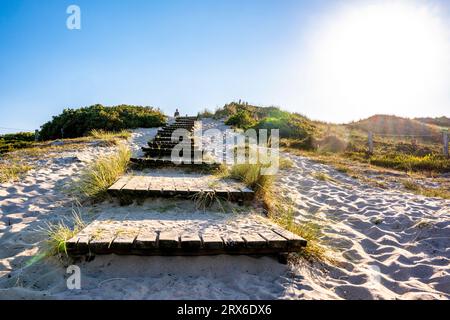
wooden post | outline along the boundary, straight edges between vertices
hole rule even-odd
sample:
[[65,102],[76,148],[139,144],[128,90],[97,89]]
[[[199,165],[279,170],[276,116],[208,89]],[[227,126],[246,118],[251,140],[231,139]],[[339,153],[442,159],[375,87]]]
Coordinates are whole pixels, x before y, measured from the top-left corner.
[[370,150],[368,150],[370,154],[373,154],[373,134],[370,130],[368,133],[368,149]]
[[448,130],[444,131],[443,132],[443,150],[444,156],[449,157],[449,150],[448,145],[449,143]]

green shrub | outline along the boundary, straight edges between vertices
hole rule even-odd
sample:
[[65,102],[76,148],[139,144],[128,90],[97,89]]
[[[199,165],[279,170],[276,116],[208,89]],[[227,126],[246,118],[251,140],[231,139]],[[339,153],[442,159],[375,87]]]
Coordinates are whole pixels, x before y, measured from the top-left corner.
[[434,155],[427,155],[423,157],[416,156],[412,155],[400,154],[388,154],[386,155],[373,155],[370,159],[370,163],[374,165],[391,168],[399,170],[410,171],[425,171],[446,172],[450,172],[450,160],[442,156]]
[[[256,129],[279,129],[280,138],[288,138],[296,140],[295,147],[303,149],[313,149],[313,137],[315,129],[311,122],[306,118],[297,114],[288,114],[284,115],[280,118],[271,117],[265,118],[257,123],[253,128]],[[291,142],[291,146],[293,146]]]
[[166,118],[160,110],[150,107],[122,105],[111,107],[106,107],[98,104],[88,107],[77,109],[65,109],[60,115],[56,116],[50,121],[46,123],[41,127],[40,136],[41,140],[49,140],[62,138],[62,130],[65,138],[74,138],[84,136],[94,129],[116,132],[125,129],[129,129],[141,127],[145,128],[162,126],[166,122]]
[[32,145],[35,139],[34,133],[24,132],[20,132],[20,133],[0,135],[0,154],[7,153],[19,149],[28,147]]
[[235,114],[230,116],[225,122],[226,125],[229,125],[234,126],[238,128],[247,129],[251,127],[255,124],[256,121],[254,120],[249,112],[245,110],[240,110],[242,111],[239,111]]

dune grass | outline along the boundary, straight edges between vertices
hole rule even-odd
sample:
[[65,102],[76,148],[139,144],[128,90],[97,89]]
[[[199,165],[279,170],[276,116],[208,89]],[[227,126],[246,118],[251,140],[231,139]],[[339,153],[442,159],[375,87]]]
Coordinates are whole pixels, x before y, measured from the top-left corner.
[[11,159],[12,160],[6,162],[0,163],[0,183],[2,183],[19,180],[21,178],[30,170],[32,169],[32,166],[23,163],[17,160]]
[[130,149],[124,145],[120,145],[118,149],[114,154],[102,156],[96,159],[92,164],[85,168],[81,174],[81,178],[77,181],[76,180],[75,190],[83,196],[95,200],[102,200],[106,195],[107,189],[122,175],[126,172],[131,154]]
[[62,220],[55,224],[47,224],[46,228],[44,229],[47,235],[45,250],[45,256],[53,256],[61,254],[67,255],[67,248],[66,243],[77,234],[86,226],[80,215],[76,210],[73,210],[73,218],[71,222],[71,226],[69,226]]
[[259,163],[255,164],[235,164],[230,168],[222,167],[217,170],[217,174],[223,177],[233,178],[242,181],[247,187],[251,188],[255,191],[257,199],[261,201],[269,219],[284,228],[308,241],[306,248],[301,249],[297,254],[308,261],[333,261],[329,257],[327,249],[321,245],[319,241],[320,231],[320,226],[311,222],[299,223],[295,222],[295,213],[292,205],[289,200],[275,194],[274,185],[275,179],[275,175],[263,175],[261,170],[264,166]]
[[101,140],[112,145],[118,145],[120,142],[120,140],[126,140],[130,138],[131,136],[131,132],[127,130],[123,130],[116,132],[107,131],[94,129],[89,132],[89,137],[96,139]]
[[294,165],[293,161],[291,159],[283,157],[280,157],[279,160],[279,168],[282,169],[288,169],[293,167]]
[[328,250],[322,245],[320,243],[319,239],[321,235],[321,229],[320,225],[312,222],[305,222],[297,223],[295,220],[295,213],[292,205],[288,201],[272,198],[270,201],[271,210],[269,212],[269,218],[276,223],[287,230],[307,240],[307,246],[298,252],[297,255],[310,262],[319,261],[327,261],[332,262],[333,260],[330,256]]
[[405,189],[413,193],[426,196],[429,197],[438,197],[446,199],[450,199],[450,192],[448,189],[442,188],[428,188],[410,180],[403,180],[402,183]]

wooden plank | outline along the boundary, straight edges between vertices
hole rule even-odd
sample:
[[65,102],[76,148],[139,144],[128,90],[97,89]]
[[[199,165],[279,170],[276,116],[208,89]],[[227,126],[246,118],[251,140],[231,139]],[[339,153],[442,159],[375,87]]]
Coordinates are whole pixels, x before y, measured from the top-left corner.
[[171,231],[164,231],[166,232],[161,232],[159,233],[158,242],[158,247],[163,250],[166,249],[174,249],[178,248],[179,244],[179,235]]
[[285,238],[270,230],[266,230],[268,231],[261,232],[258,234],[269,242],[267,244],[269,248],[286,249],[287,249],[288,245],[288,241]]
[[227,234],[222,236],[225,246],[226,249],[232,249],[230,250],[240,249],[245,247],[245,242],[241,236],[234,234]]
[[150,179],[146,179],[146,177],[142,177],[142,179],[141,179],[136,183],[135,188],[134,190],[138,192],[139,193],[145,194],[148,190],[150,181]]
[[103,253],[108,252],[110,251],[110,247],[114,239],[115,238],[113,234],[105,234],[98,236],[91,239],[88,246],[89,246],[89,250],[94,253]]
[[139,176],[133,176],[126,184],[122,189],[123,190],[130,191],[134,191],[136,187],[140,182],[143,177]]
[[261,237],[260,235],[256,234],[247,234],[242,236],[245,242],[247,248],[251,249],[256,248],[263,248],[267,247],[267,240]]
[[119,178],[113,185],[108,188],[108,190],[115,191],[120,191],[126,184],[130,178],[129,176],[124,176],[120,178]]
[[81,236],[79,233],[77,244],[76,251],[81,253],[85,253],[89,252],[89,246],[90,236],[81,234]]
[[114,250],[119,250],[121,251],[130,250],[132,247],[136,238],[138,235],[137,231],[133,231],[135,232],[125,232],[120,234],[115,237],[110,247]]
[[210,249],[214,250],[223,249],[224,247],[224,243],[222,239],[219,235],[213,234],[203,234],[201,235],[202,241],[202,247],[205,249]]
[[301,248],[306,246],[308,242],[304,239],[287,230],[280,228],[273,228],[272,231],[281,236],[287,239],[289,246],[293,248]]
[[201,245],[201,240],[198,234],[184,234],[180,236],[181,248],[183,249],[192,250],[196,250],[200,249]]
[[77,246],[79,238],[79,236],[77,235],[67,241],[66,242],[66,248],[68,252],[72,251],[76,251],[77,250]]
[[138,249],[145,249],[143,250],[152,249],[156,249],[157,247],[157,243],[158,233],[154,232],[145,231],[141,230],[134,243],[134,247]]

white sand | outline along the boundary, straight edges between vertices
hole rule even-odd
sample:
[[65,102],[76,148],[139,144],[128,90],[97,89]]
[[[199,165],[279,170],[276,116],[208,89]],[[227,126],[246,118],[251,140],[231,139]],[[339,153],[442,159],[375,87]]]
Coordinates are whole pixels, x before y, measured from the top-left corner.
[[[47,223],[71,216],[72,202],[62,190],[94,156],[114,150],[92,146],[82,151],[60,153],[58,157],[42,160],[36,170],[31,170],[23,181],[0,185],[0,299],[30,298],[85,299],[271,299],[280,298],[297,299],[348,298],[352,299],[437,298],[450,298],[450,202],[440,199],[428,198],[394,190],[389,191],[366,186],[326,166],[294,155],[295,167],[283,172],[278,182],[281,189],[288,188],[289,194],[295,200],[298,219],[318,221],[325,225],[324,238],[336,251],[335,257],[341,261],[340,266],[303,264],[296,267],[283,266],[271,257],[256,258],[243,256],[177,257],[97,256],[92,262],[78,261],[82,274],[82,290],[67,290],[65,266],[56,261],[36,258],[39,246],[46,236],[38,229]],[[206,217],[214,213],[208,212],[204,216],[188,201],[174,201],[160,199],[125,207],[110,203],[83,207],[84,217],[88,222],[103,212],[112,211],[129,215],[138,210],[183,217],[179,220]],[[132,148],[137,151],[156,130],[138,130],[133,136]],[[318,181],[310,174],[315,171],[325,171],[338,183]]]

